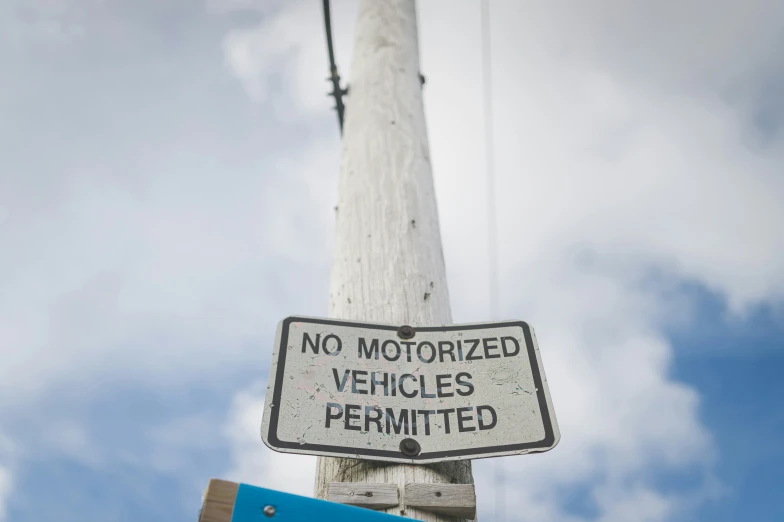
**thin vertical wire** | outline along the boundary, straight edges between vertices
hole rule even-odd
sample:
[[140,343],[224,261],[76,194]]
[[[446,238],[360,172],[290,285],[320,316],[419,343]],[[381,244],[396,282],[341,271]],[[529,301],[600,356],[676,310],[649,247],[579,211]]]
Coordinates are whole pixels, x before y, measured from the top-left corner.
[[[493,128],[491,50],[490,16],[489,11],[489,0],[481,0],[483,85],[486,176],[488,259],[489,306],[491,319],[496,321],[499,317],[498,249],[496,201]],[[505,480],[504,473],[500,458],[495,458],[494,463],[494,520],[498,522],[505,522]]]
[[489,298],[491,319],[498,319],[499,311],[498,258],[496,205],[494,159],[493,120],[491,60],[489,6],[489,0],[482,0],[482,38],[483,60],[484,119],[486,171],[487,224],[489,267]]

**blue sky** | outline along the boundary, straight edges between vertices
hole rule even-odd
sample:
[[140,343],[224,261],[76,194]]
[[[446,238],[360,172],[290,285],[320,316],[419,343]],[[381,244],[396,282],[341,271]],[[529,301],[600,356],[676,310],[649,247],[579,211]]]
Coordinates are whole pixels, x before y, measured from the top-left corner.
[[[193,520],[209,477],[225,478],[310,495],[314,458],[275,454],[263,447],[258,432],[275,324],[286,315],[326,315],[340,143],[325,80],[327,67],[319,2],[64,0],[9,0],[0,4],[0,57],[9,80],[0,85],[0,408],[0,521]],[[482,519],[493,520],[492,477],[496,460],[505,469],[509,521],[596,521],[779,520],[784,518],[781,436],[784,356],[784,205],[784,143],[781,99],[784,4],[774,1],[605,2],[491,2],[502,314],[535,325],[563,440],[548,454],[478,461],[474,468]],[[488,288],[474,276],[487,270],[485,243],[485,229],[479,2],[420,2],[419,19],[425,103],[454,321],[476,322],[488,319]],[[334,2],[335,43],[342,75],[348,79],[356,2]]]
[[784,391],[784,386],[778,376],[784,362],[784,327],[781,316],[768,308],[756,310],[743,321],[727,321],[720,300],[699,289],[692,289],[699,302],[700,320],[687,330],[673,332],[672,337],[676,352],[675,376],[700,390],[702,399],[701,417],[714,435],[719,453],[715,471],[726,489],[720,497],[702,507],[695,516],[695,520],[777,520],[784,517],[784,504],[776,496],[776,485],[784,482],[784,475],[781,464],[784,454],[778,440],[784,428],[784,413],[774,404]]

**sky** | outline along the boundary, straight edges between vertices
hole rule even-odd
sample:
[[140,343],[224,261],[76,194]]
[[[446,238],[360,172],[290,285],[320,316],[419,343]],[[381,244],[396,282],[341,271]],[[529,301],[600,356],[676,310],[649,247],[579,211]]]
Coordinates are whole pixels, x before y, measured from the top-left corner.
[[[195,520],[207,482],[212,476],[311,496],[315,457],[277,454],[264,447],[258,434],[276,322],[289,315],[326,316],[341,143],[327,83],[328,61],[318,0],[0,0],[0,320],[0,522]],[[481,520],[494,520],[493,473],[501,465],[505,476],[505,512],[509,521],[621,522],[782,520],[784,360],[784,3],[777,0],[581,1],[490,1],[501,316],[535,326],[562,438],[549,453],[476,461],[474,470]],[[487,246],[479,0],[421,0],[418,11],[425,106],[453,317],[456,323],[489,320]],[[333,21],[337,59],[343,77],[349,79],[357,2],[334,0]]]

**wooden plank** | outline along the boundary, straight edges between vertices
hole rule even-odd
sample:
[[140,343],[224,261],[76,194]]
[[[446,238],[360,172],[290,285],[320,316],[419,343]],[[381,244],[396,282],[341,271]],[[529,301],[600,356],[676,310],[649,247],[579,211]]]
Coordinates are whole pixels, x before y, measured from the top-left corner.
[[441,484],[407,483],[404,490],[404,498],[405,508],[412,507],[431,512],[466,519],[473,520],[476,515],[476,498],[474,484]]
[[363,483],[333,482],[329,484],[327,498],[329,501],[372,509],[383,509],[393,507],[399,505],[399,492],[397,484],[377,483]]
[[199,522],[231,522],[235,501],[239,487],[239,484],[218,479],[211,479],[203,496],[203,503],[201,512],[199,518]]

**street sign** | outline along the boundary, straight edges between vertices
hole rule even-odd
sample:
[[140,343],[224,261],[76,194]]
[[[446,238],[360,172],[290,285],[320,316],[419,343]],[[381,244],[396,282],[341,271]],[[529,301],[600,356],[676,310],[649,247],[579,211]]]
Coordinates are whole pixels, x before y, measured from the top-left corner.
[[312,522],[316,520],[350,522],[402,522],[410,519],[377,512],[368,509],[285,493],[245,484],[239,484],[227,481],[212,479],[204,496],[202,509],[199,518],[199,522],[258,522],[268,519],[279,522]]
[[424,463],[540,452],[554,448],[560,437],[533,328],[523,321],[421,327],[375,324],[291,316],[279,323],[269,376],[261,433],[264,443],[275,451],[398,462]]

